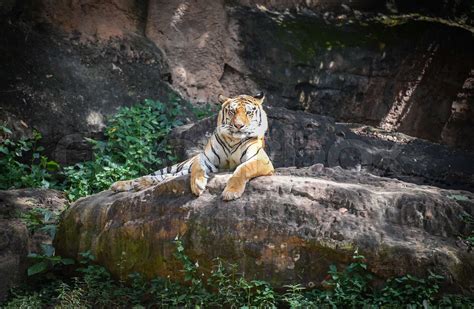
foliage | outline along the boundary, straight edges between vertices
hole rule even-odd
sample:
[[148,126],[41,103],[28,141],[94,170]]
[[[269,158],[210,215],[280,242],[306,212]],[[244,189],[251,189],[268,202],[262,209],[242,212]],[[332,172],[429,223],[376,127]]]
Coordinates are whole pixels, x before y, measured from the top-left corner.
[[31,276],[50,271],[59,265],[70,265],[74,264],[74,260],[67,258],[62,258],[61,256],[55,255],[55,251],[51,244],[41,244],[43,254],[32,253],[27,256],[36,263],[29,267],[27,272],[29,277]]
[[[34,208],[19,214],[20,218],[26,225],[30,233],[34,233],[39,232],[48,234],[50,240],[55,238],[57,227],[56,222],[58,222],[60,213],[48,209],[40,208]],[[74,264],[74,260],[55,255],[55,249],[50,242],[40,243],[42,254],[32,253],[28,255],[31,265],[28,269],[28,276],[32,276],[50,271],[59,265],[69,265]]]
[[42,208],[33,208],[19,214],[20,219],[25,223],[29,231],[32,233],[39,231],[45,232],[50,235],[51,238],[54,238],[56,233],[56,223],[59,218],[59,213],[48,209]]
[[164,163],[161,157],[166,157],[171,163],[175,161],[170,148],[166,143],[165,138],[173,127],[181,124],[177,117],[181,111],[178,101],[174,100],[168,105],[152,100],[144,100],[144,102],[131,107],[123,107],[109,121],[105,131],[106,141],[88,140],[93,144],[94,160],[77,164],[63,169],[67,179],[66,188],[68,198],[72,200],[107,189],[113,182],[123,179],[135,178],[148,173]]
[[195,107],[191,105],[190,107],[194,115],[199,119],[201,119],[215,115],[217,112],[217,108],[212,106],[208,103],[207,104],[201,107]]
[[308,291],[299,284],[286,286],[284,291],[278,293],[268,282],[257,280],[247,280],[243,275],[238,273],[235,265],[228,264],[217,258],[208,277],[204,279],[202,267],[187,256],[182,241],[176,238],[176,248],[175,257],[182,265],[183,283],[172,282],[169,278],[157,278],[147,282],[140,274],[135,273],[128,276],[127,284],[124,280],[115,281],[104,267],[94,264],[95,258],[90,252],[82,253],[78,271],[80,276],[67,281],[54,281],[36,291],[15,292],[9,302],[5,304],[5,308],[138,308],[218,308],[222,307],[235,308],[396,308],[405,307],[409,308],[462,308],[470,306],[473,300],[457,295],[447,295],[439,297],[439,282],[443,278],[432,273],[426,280],[408,275],[398,278],[389,279],[382,288],[373,288],[372,282],[375,277],[367,270],[368,266],[364,262],[364,257],[355,252],[352,263],[340,272],[335,266],[331,266],[322,291],[315,289]]
[[55,185],[54,176],[53,172],[58,170],[59,166],[56,162],[48,160],[48,158],[39,154],[45,149],[37,146],[37,142],[41,139],[41,134],[34,130],[32,138],[22,138],[16,141],[11,138],[12,131],[3,125],[0,125],[0,190],[30,187],[36,187],[47,188]]
[[474,217],[469,214],[465,212],[461,215],[461,220],[465,222],[468,227],[469,235],[465,236],[460,238],[464,240],[464,241],[468,247],[468,251],[472,251],[474,247]]
[[353,257],[353,262],[349,265],[340,273],[335,265],[331,265],[328,274],[328,279],[322,282],[326,289],[322,291],[314,290],[311,298],[315,299],[318,304],[325,304],[335,306],[342,304],[353,307],[357,307],[370,304],[373,300],[373,292],[371,288],[371,283],[374,278],[371,273],[367,270],[367,264],[364,263],[364,257],[360,255],[356,251]]
[[[23,138],[17,141],[11,139],[12,132],[4,126],[0,126],[0,189],[35,187],[65,189],[70,200],[75,200],[80,197],[95,193],[108,188],[114,181],[133,178],[146,174],[164,164],[163,157],[169,162],[173,162],[177,159],[172,155],[171,150],[165,139],[172,128],[182,123],[177,118],[181,113],[181,102],[173,98],[168,104],[148,99],[131,107],[122,107],[109,121],[104,133],[106,139],[102,141],[87,139],[93,145],[94,159],[63,168],[62,175],[66,180],[61,184],[58,180],[59,165],[40,154],[45,149],[36,146],[41,137],[41,133],[35,132],[32,139]],[[207,110],[195,109],[199,115],[205,115]]]
[[14,297],[7,303],[1,308],[5,309],[31,309],[42,308],[43,304],[41,298],[37,292],[33,292],[31,293],[23,294],[17,293],[13,293]]
[[432,304],[439,291],[439,284],[444,278],[431,272],[427,279],[418,278],[410,275],[409,274],[399,278],[388,279],[384,288],[380,292],[376,302],[380,305],[396,304],[394,305],[409,305],[415,307],[420,306],[424,306],[425,303]]

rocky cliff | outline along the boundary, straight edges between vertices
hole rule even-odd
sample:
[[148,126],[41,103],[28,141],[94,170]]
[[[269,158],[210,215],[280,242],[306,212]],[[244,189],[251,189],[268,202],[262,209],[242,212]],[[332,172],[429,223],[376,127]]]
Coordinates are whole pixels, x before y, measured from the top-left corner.
[[[123,0],[57,2],[53,1],[10,1],[0,4],[2,19],[0,51],[2,110],[16,115],[28,125],[42,131],[48,154],[61,163],[72,163],[90,158],[90,150],[83,137],[99,137],[106,118],[120,106],[132,104],[145,98],[167,100],[175,91],[195,104],[213,102],[219,93],[231,95],[265,90],[270,105],[331,116],[338,121],[362,123],[472,150],[473,131],[473,60],[472,18],[469,1],[431,1],[418,6],[405,1],[217,1],[201,0],[196,2],[151,0],[142,2]],[[424,14],[431,18],[427,21],[395,19],[408,13]],[[454,22],[446,24],[447,18],[463,21],[463,26]],[[376,18],[379,12],[395,18]]]

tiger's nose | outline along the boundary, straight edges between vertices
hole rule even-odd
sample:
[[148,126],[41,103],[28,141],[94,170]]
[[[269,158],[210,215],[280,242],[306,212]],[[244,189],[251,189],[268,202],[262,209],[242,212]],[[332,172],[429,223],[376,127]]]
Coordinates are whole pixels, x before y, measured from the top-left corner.
[[239,130],[243,128],[244,126],[244,124],[236,123],[234,123],[234,126]]

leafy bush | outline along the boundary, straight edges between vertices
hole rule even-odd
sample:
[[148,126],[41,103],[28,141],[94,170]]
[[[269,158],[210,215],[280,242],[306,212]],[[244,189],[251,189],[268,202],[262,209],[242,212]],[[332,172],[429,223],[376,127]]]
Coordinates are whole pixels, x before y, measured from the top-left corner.
[[[69,199],[73,201],[81,197],[95,193],[109,188],[112,183],[119,180],[136,178],[157,169],[165,163],[174,163],[176,160],[166,142],[166,137],[172,128],[181,124],[179,117],[182,113],[182,106],[190,109],[198,119],[212,115],[215,111],[208,103],[205,107],[199,108],[184,104],[175,98],[171,98],[168,104],[148,99],[131,107],[122,107],[109,121],[104,131],[105,141],[87,139],[93,146],[93,160],[79,163],[62,169],[62,173],[58,174],[60,166],[40,153],[45,149],[36,146],[41,137],[40,132],[35,132],[32,139],[23,138],[17,141],[10,139],[12,132],[4,126],[0,126],[0,189],[5,189],[31,187],[54,188],[66,191]],[[31,152],[31,160],[27,157]]]
[[328,279],[323,282],[323,285],[328,289],[323,291],[315,290],[309,295],[319,304],[325,304],[333,306],[340,304],[344,304],[345,306],[358,307],[366,305],[372,302],[373,294],[371,287],[371,283],[374,278],[372,274],[367,269],[367,264],[364,263],[364,257],[360,255],[356,251],[353,257],[353,262],[349,265],[340,273],[335,265],[331,265],[328,274]]
[[193,113],[197,118],[198,119],[202,119],[213,115],[217,113],[218,109],[219,108],[215,106],[211,106],[208,102],[207,104],[201,107],[195,107],[191,105],[190,104],[190,108]]
[[162,156],[171,162],[175,161],[170,148],[165,142],[165,138],[173,127],[182,124],[176,117],[182,112],[178,100],[172,100],[170,104],[166,105],[158,101],[147,100],[134,106],[121,108],[109,121],[105,131],[106,141],[88,140],[93,144],[94,160],[77,164],[63,169],[67,179],[66,186],[68,197],[72,200],[107,189],[114,182],[119,180],[135,178],[150,172],[163,164]]
[[[60,213],[52,211],[48,209],[40,208],[34,208],[20,214],[20,218],[26,225],[30,233],[41,232],[48,234],[51,240],[55,238],[57,227],[56,223],[58,222]],[[35,253],[31,253],[27,256],[32,263],[27,272],[28,276],[32,276],[50,271],[59,265],[69,265],[74,264],[74,260],[55,255],[55,250],[53,246],[50,242],[44,242],[40,244],[42,252],[41,254]]]
[[[44,150],[42,147],[37,147],[37,143],[41,138],[41,134],[36,131],[33,134],[33,138],[22,138],[16,141],[10,138],[12,131],[3,125],[0,125],[0,190],[30,187],[37,187],[46,188],[56,185],[53,172],[58,170],[59,166],[56,162],[48,160],[48,158],[39,154]],[[25,157],[28,153],[30,157]]]

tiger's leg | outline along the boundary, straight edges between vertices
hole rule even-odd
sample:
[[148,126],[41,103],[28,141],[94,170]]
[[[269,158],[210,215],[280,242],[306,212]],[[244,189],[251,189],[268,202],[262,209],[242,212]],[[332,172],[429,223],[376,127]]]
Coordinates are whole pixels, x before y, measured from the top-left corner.
[[192,193],[197,196],[201,195],[205,189],[210,173],[214,173],[218,171],[218,167],[220,163],[221,159],[218,154],[213,145],[211,140],[209,140],[203,152],[196,156],[191,167],[191,175],[190,184]]
[[190,185],[192,193],[197,196],[200,196],[203,192],[204,191],[207,184],[207,180],[208,176],[206,174],[205,170],[198,161],[197,159],[193,164],[191,168],[191,174],[190,181],[191,185]]
[[248,161],[244,162],[236,168],[232,176],[229,180],[222,194],[222,198],[227,201],[236,199],[242,196],[245,189],[247,182],[251,179],[260,176],[265,176],[273,174],[274,170],[272,163],[263,149],[260,149],[254,157]]
[[194,161],[191,167],[191,174],[190,181],[191,185],[191,190],[194,195],[199,196],[202,194],[206,187],[209,176],[207,176],[211,173],[217,172],[217,168],[208,158],[205,153],[201,153]]
[[145,189],[161,182],[168,178],[175,176],[171,174],[164,174],[158,179],[154,176],[149,175],[136,178],[132,180],[118,181],[112,184],[110,188],[111,190],[116,192],[127,191],[132,191],[130,190],[139,191]]
[[169,178],[188,174],[192,163],[195,157],[187,160],[169,167],[164,168],[153,173],[149,175],[143,176],[132,180],[118,181],[113,184],[110,188],[111,190],[116,192],[133,190],[138,191],[142,190],[157,184]]
[[148,179],[149,176],[143,176],[135,179],[129,180],[123,180],[115,182],[110,186],[110,190],[116,192],[126,191],[137,190],[139,186],[140,187],[144,188],[149,187],[153,185],[153,183],[152,179]]

